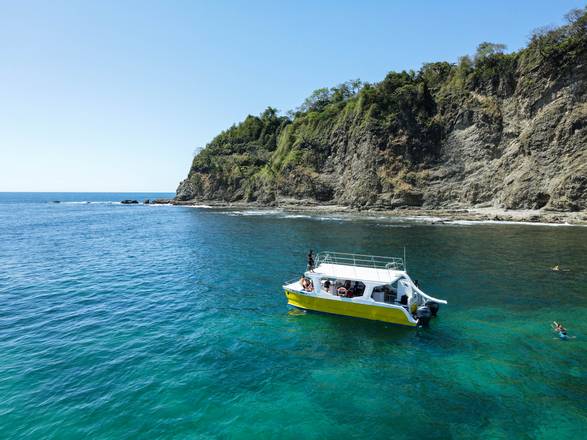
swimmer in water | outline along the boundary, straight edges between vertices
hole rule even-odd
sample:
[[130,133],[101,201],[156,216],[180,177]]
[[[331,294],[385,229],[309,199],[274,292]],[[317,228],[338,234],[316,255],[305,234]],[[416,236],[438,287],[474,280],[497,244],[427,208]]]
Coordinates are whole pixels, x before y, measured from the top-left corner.
[[555,266],[551,268],[552,271],[557,272],[567,272],[571,271],[569,269],[565,269],[561,268],[559,264],[556,264]]
[[562,339],[566,339],[569,337],[568,334],[567,329],[560,323],[555,322],[557,321],[553,321],[552,326],[554,332],[558,333],[560,338]]

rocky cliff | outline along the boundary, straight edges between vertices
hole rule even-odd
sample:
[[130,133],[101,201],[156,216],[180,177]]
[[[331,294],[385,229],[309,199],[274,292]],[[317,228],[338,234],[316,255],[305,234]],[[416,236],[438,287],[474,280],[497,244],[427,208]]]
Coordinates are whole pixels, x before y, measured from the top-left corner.
[[219,135],[194,158],[188,177],[178,187],[176,200],[211,200],[256,202],[260,204],[277,204],[283,200],[300,199],[359,207],[390,209],[407,206],[429,208],[489,207],[575,211],[587,209],[587,13],[576,11],[569,16],[569,24],[556,29],[535,32],[527,48],[507,55],[501,45],[482,43],[474,57],[464,57],[456,64],[441,62],[426,64],[417,72],[390,73],[378,84],[362,84],[356,81],[317,91],[293,114],[286,118],[269,107],[261,116],[251,116]]

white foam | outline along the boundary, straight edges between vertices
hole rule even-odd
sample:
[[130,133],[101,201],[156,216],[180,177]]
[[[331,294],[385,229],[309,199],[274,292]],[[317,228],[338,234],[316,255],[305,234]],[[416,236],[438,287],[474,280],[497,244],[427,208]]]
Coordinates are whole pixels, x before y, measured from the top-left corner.
[[[361,213],[354,213],[339,215],[332,214],[308,213],[298,213],[280,209],[251,209],[230,211],[232,210],[219,211],[230,216],[275,216],[279,218],[290,219],[306,219],[322,221],[376,221],[379,226],[394,227],[410,227],[401,225],[420,223],[455,226],[456,225],[464,226],[483,225],[516,225],[539,226],[587,226],[581,224],[537,222],[504,220],[452,220],[448,218],[433,216],[386,216],[382,215],[378,216],[361,215]],[[193,205],[190,207],[199,208],[214,208],[213,206],[205,205]]]
[[567,223],[558,223],[536,222],[517,221],[495,220],[447,220],[443,224],[454,225],[471,226],[475,225],[492,224],[516,225],[539,226],[550,226],[554,227],[571,226],[587,226],[587,225],[578,225]]
[[71,204],[75,205],[80,204],[89,204],[93,202],[85,201],[66,201],[64,202],[51,202],[49,203],[62,204]]
[[108,205],[121,204],[121,202],[119,201],[65,201],[61,202],[50,202],[48,203],[59,204],[64,204],[69,205],[67,204],[76,205],[82,205],[93,204]]
[[316,218],[315,217],[311,215],[299,214],[287,214],[283,216],[283,218],[292,219],[297,219],[301,218],[310,219]]
[[284,211],[280,210],[245,210],[243,211],[227,211],[228,216],[229,215],[236,216],[256,216],[275,215],[280,214]]
[[[350,217],[330,216],[321,216],[316,218],[319,220],[324,221],[345,221],[352,220],[354,219]],[[361,218],[357,217],[356,219],[358,220]]]
[[407,216],[403,217],[389,217],[390,219],[397,220],[401,220],[417,222],[433,223],[442,222],[446,220],[446,219],[440,217],[430,216]]

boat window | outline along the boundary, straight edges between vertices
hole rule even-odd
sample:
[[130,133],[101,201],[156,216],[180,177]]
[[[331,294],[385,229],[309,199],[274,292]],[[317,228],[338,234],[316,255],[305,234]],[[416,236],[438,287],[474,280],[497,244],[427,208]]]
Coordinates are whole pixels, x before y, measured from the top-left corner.
[[402,298],[398,296],[397,282],[394,283],[382,285],[374,287],[371,296],[374,301],[388,303],[396,303],[401,302]]
[[335,295],[336,293],[336,288],[335,283],[336,285],[336,281],[335,279],[327,278],[323,278],[320,280],[321,290],[324,292],[329,293]]
[[322,284],[322,291],[327,291],[324,287],[326,283],[326,280],[330,281],[328,292],[334,295],[345,297],[353,297],[362,296],[365,291],[366,286],[363,282],[359,281],[348,280],[342,279],[323,279],[324,281]]
[[351,289],[353,296],[362,296],[365,291],[365,285],[364,283],[359,281],[355,281],[352,286]]

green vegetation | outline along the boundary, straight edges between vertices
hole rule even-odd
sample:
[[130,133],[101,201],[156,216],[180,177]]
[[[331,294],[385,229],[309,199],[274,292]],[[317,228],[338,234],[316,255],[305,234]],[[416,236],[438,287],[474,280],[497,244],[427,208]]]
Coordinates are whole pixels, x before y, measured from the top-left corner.
[[[480,43],[474,56],[464,56],[457,63],[439,62],[424,64],[418,72],[390,72],[381,82],[374,84],[363,83],[359,80],[348,81],[335,87],[317,89],[294,111],[280,117],[276,109],[269,108],[258,116],[249,116],[242,122],[221,133],[194,157],[189,179],[198,187],[207,184],[207,197],[216,197],[214,191],[219,190],[219,197],[254,199],[261,193],[279,193],[312,197],[318,183],[319,176],[333,151],[333,145],[343,142],[374,142],[391,165],[397,159],[411,168],[437,160],[439,147],[449,118],[454,118],[464,104],[473,102],[492,121],[499,123],[500,114],[495,99],[510,96],[516,89],[521,74],[544,64],[555,74],[584,52],[587,46],[587,15],[584,10],[575,10],[567,15],[568,24],[556,29],[540,29],[534,32],[527,47],[519,52],[505,53],[506,45],[487,42]],[[525,76],[523,87],[531,86],[533,77],[529,74]],[[398,184],[412,187],[406,177]],[[386,175],[392,172],[383,170],[380,174]]]
[[249,115],[242,123],[233,126],[219,135],[196,156],[192,164],[192,170],[198,172],[209,172],[224,168],[224,161],[229,157],[235,157],[235,163],[240,166],[249,167],[261,166],[266,163],[271,152],[275,150],[279,133],[290,121],[287,117],[278,116],[276,109],[269,107],[258,117]]
[[563,66],[583,52],[587,44],[587,14],[584,9],[574,9],[564,16],[569,24],[558,28],[544,27],[536,29],[533,33],[531,39],[526,55],[534,55],[538,54],[540,61],[545,61],[554,65]]
[[298,109],[296,114],[301,114],[309,112],[322,112],[330,105],[335,105],[344,103],[359,92],[363,85],[362,81],[358,80],[351,80],[332,88],[321,88],[314,91],[304,102]]

